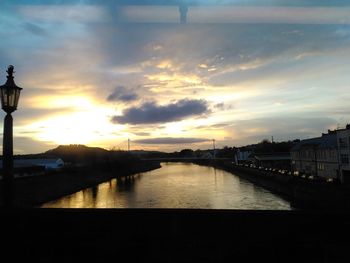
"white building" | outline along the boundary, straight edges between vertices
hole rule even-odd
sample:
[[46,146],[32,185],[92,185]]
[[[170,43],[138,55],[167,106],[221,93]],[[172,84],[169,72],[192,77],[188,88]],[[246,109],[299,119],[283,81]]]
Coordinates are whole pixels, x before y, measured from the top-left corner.
[[[45,174],[46,171],[58,170],[64,167],[64,163],[62,159],[58,158],[60,159],[15,159],[14,162],[14,178],[21,177],[37,175]],[[3,163],[1,159],[0,162],[0,174],[2,174]],[[2,175],[0,175],[0,178],[2,178]]]
[[236,152],[236,157],[238,162],[240,162],[247,161],[252,153],[253,151],[247,147],[240,147],[242,148],[238,148]]
[[[23,168],[37,166],[41,166],[45,167],[45,170],[57,170],[63,168],[64,164],[63,160],[59,158],[57,159],[15,159],[14,162],[14,168]],[[0,161],[0,169],[2,169],[3,164],[1,159]]]

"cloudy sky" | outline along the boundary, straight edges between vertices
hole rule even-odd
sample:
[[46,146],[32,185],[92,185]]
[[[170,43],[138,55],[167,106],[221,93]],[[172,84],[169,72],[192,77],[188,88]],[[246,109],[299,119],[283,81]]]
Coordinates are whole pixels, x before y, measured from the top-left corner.
[[[345,1],[280,1],[276,0],[224,1],[205,0],[187,1],[191,5],[178,7],[175,1],[39,1],[0,1],[0,82],[5,83],[7,65],[15,65],[15,80],[17,85],[23,87],[18,109],[14,114],[14,145],[16,153],[35,153],[44,151],[62,144],[85,144],[91,146],[126,149],[129,137],[132,149],[140,149],[172,151],[184,148],[201,149],[211,148],[213,138],[219,147],[252,144],[273,136],[275,141],[310,138],[350,122],[350,8]],[[187,11],[186,23],[180,23],[180,9]]]

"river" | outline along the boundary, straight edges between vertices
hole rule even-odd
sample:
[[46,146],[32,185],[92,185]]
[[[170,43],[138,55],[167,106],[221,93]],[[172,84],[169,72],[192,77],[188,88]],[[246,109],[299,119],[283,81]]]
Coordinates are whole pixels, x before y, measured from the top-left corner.
[[210,209],[277,210],[291,210],[290,203],[282,198],[235,175],[228,172],[210,167],[197,165],[189,163],[161,163],[162,167],[155,170],[135,175],[129,180],[112,179],[111,181],[99,184],[98,186],[86,189],[54,201],[45,204],[41,207],[48,208],[187,208]]

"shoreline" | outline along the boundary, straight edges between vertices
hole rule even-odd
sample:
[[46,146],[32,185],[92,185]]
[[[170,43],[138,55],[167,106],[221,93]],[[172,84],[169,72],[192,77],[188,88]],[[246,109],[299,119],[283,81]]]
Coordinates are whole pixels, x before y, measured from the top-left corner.
[[334,210],[350,210],[350,190],[349,186],[330,183],[322,183],[310,181],[292,176],[270,171],[268,172],[248,167],[234,165],[230,162],[217,160],[211,160],[205,161],[202,160],[193,162],[200,165],[205,165],[224,170],[236,175],[241,178],[249,181],[273,193],[278,195],[291,203],[291,207],[297,210],[302,209],[317,210],[321,209]]
[[[56,200],[60,198],[97,185],[115,178],[119,178],[153,170],[160,168],[160,162],[139,162],[137,165],[128,167],[122,167],[118,170],[115,166],[113,169],[101,169],[101,167],[85,167],[66,169],[61,171],[53,172],[47,174],[28,177],[18,178],[14,180],[14,207],[31,208],[38,208],[45,203]],[[0,192],[2,188],[2,182],[0,182]]]

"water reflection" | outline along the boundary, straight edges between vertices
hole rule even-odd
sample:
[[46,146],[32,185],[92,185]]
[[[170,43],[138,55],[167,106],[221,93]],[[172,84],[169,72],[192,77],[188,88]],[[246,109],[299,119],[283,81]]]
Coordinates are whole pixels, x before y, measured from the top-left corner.
[[117,193],[126,192],[134,192],[135,190],[135,183],[136,185],[137,181],[140,181],[143,175],[144,174],[137,174],[130,176],[116,179],[116,187],[115,189]]
[[221,170],[217,170],[211,167],[201,166],[188,163],[162,163],[162,168],[156,170],[122,179],[115,179],[92,188],[86,189],[42,206],[47,207],[84,208],[198,208],[221,209],[290,209],[290,204],[281,198],[236,176]]
[[95,201],[97,199],[98,191],[98,186],[93,186],[91,189],[92,195],[92,197]]

